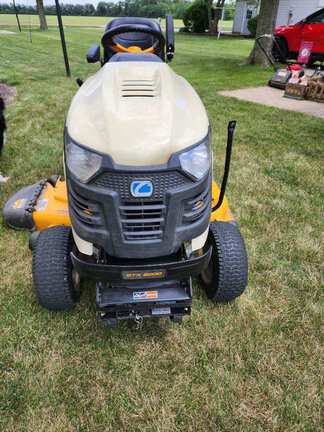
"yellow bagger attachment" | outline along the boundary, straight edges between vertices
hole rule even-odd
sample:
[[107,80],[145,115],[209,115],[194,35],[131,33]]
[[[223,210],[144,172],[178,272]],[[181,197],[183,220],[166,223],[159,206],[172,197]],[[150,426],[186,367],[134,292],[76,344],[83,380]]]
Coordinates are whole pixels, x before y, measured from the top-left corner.
[[[71,226],[68,210],[68,206],[66,182],[58,178],[56,182],[43,180],[35,184],[22,189],[10,198],[5,205],[3,212],[5,223],[9,226],[16,229],[27,229],[40,231],[51,227],[60,225]],[[225,196],[222,205],[216,210],[211,212],[210,221],[221,221],[226,222],[235,220],[229,208],[228,201]],[[220,193],[218,186],[214,180],[212,183],[212,209],[217,204]]]

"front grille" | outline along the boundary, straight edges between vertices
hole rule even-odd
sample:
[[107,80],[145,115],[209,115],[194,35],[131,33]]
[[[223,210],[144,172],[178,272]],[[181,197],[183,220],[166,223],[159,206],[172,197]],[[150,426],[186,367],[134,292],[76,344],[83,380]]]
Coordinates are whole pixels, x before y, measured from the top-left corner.
[[153,195],[142,200],[147,201],[164,200],[166,192],[170,190],[176,189],[187,184],[193,183],[193,182],[177,171],[167,171],[159,173],[153,173],[149,172],[145,173],[119,173],[112,171],[107,171],[97,177],[93,182],[94,185],[98,187],[108,189],[117,192],[121,200],[134,201],[138,201],[138,198],[134,198],[130,193],[130,185],[133,180],[150,180],[153,184]]
[[[109,256],[128,259],[153,258],[170,255],[179,251],[183,242],[196,237],[207,228],[210,211],[210,196],[207,200],[209,205],[201,215],[202,203],[196,204],[196,199],[202,197],[204,201],[204,192],[210,189],[210,177],[206,178],[199,182],[194,182],[178,169],[157,170],[152,174],[153,166],[148,172],[112,170],[108,158],[105,162],[106,168],[86,184],[81,183],[72,175],[68,175],[68,195],[69,211],[72,225],[79,237],[95,245],[106,252]],[[155,188],[151,197],[137,198],[130,196],[130,182],[142,178],[150,180]],[[184,219],[185,214],[190,217],[191,210],[199,212],[192,215],[199,218],[192,223]]]
[[[131,242],[135,244],[145,241],[163,241],[168,219],[167,202],[167,193],[177,191],[181,188],[186,189],[194,187],[195,183],[179,171],[174,170],[156,172],[124,172],[108,170],[101,173],[91,181],[91,185],[95,186],[99,192],[108,193],[114,192],[114,201],[118,207],[116,210],[120,221],[121,235],[124,241]],[[209,191],[205,191],[182,203],[179,202],[179,209],[181,208],[183,224],[193,223],[204,216],[207,206],[210,206],[210,196]],[[131,183],[136,180],[148,180],[152,182],[153,186],[153,191],[152,196],[140,198],[132,196],[130,190]],[[199,208],[195,208],[196,201],[200,201]]]
[[90,202],[88,198],[85,198],[74,190],[72,192],[72,187],[69,190],[69,200],[70,204],[69,209],[79,221],[88,226],[94,228],[99,228],[103,226],[101,213],[97,204]]
[[165,206],[162,201],[130,202],[126,201],[119,207],[124,238],[129,241],[158,240],[162,238],[165,221]]

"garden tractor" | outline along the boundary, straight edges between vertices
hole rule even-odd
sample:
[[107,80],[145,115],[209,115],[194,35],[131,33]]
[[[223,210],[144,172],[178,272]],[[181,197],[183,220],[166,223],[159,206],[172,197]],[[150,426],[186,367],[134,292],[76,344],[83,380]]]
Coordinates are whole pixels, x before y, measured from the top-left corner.
[[83,82],[79,80],[80,87],[73,99],[67,115],[64,132],[64,180],[58,176],[40,181],[19,191],[8,200],[4,208],[4,222],[12,228],[26,228],[31,231],[30,244],[33,253],[32,266],[34,286],[39,303],[48,310],[59,311],[72,309],[80,299],[80,279],[89,279],[95,282],[97,317],[109,326],[116,327],[118,320],[134,320],[139,322],[148,317],[168,317],[178,323],[192,311],[192,278],[198,277],[208,296],[213,302],[228,302],[241,295],[246,288],[248,272],[246,248],[238,226],[231,212],[225,194],[230,163],[235,121],[229,123],[224,173],[220,187],[214,182],[211,145],[211,129],[206,111],[196,92],[186,80],[175,73],[169,66],[174,54],[174,34],[172,17],[167,15],[165,35],[156,21],[143,18],[117,18],[108,23],[101,41],[103,53],[98,45],[91,47],[86,57],[89,63],[101,63],[99,71]]

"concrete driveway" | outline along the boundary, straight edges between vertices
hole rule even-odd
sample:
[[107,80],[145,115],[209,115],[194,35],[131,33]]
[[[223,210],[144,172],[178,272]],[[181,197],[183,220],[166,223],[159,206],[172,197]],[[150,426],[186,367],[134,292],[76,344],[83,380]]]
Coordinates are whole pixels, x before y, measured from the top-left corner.
[[222,91],[218,93],[224,96],[233,97],[242,100],[256,103],[281,109],[303,113],[310,116],[324,118],[324,104],[316,102],[304,100],[296,100],[283,97],[284,91],[266,86],[264,87],[248,88],[230,91]]

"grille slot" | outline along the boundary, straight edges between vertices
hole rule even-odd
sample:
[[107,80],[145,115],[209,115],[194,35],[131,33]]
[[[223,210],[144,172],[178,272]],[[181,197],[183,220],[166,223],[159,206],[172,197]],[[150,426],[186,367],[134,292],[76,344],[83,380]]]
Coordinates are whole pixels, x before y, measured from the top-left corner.
[[145,173],[136,173],[132,174],[126,173],[118,173],[111,171],[107,171],[97,177],[93,182],[95,186],[115,191],[119,194],[121,200],[134,201],[138,202],[138,198],[134,198],[130,193],[130,185],[133,180],[150,180],[153,184],[153,196],[143,199],[143,201],[164,200],[167,191],[176,189],[185,185],[192,184],[192,181],[177,171],[169,171],[158,173],[153,173],[149,172]]
[[124,80],[121,85],[121,95],[123,98],[132,97],[155,97],[160,95],[160,88],[158,84],[155,80]]
[[162,238],[165,219],[165,206],[162,201],[145,202],[141,201],[136,203],[132,202],[125,202],[119,207],[121,219],[123,234],[126,240],[132,241],[143,240],[158,240]]
[[78,193],[70,188],[69,193],[69,198],[70,204],[69,208],[76,218],[86,225],[93,227],[102,227],[102,222],[100,210],[96,204],[89,202],[89,200],[83,197]]
[[208,206],[209,209],[211,205],[211,195],[209,190],[207,190],[202,193],[187,201],[185,204],[183,219],[183,223],[191,223],[197,220],[204,215],[205,212]]

